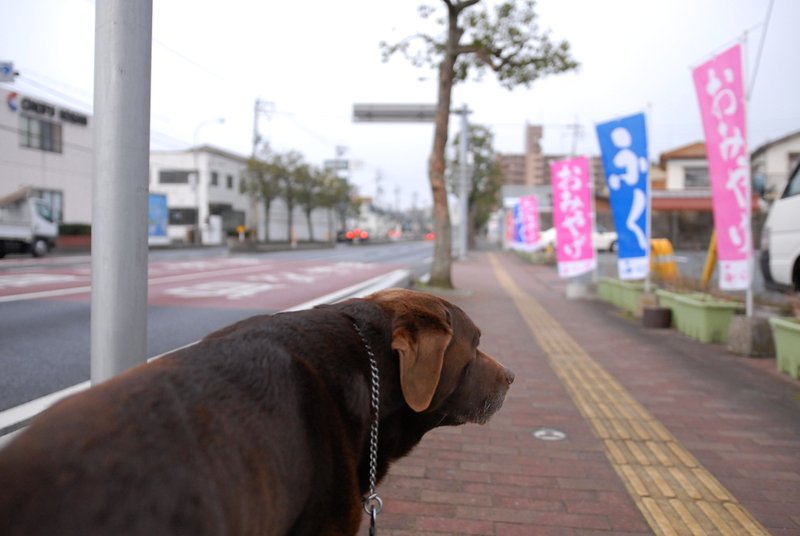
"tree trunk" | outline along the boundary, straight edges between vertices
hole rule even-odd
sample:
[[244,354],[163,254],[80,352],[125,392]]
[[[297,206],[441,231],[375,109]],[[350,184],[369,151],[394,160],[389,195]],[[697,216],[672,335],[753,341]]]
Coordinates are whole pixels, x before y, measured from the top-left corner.
[[270,242],[270,217],[271,199],[264,198],[263,203],[265,214],[265,242],[268,243]]
[[292,198],[289,197],[285,198],[287,209],[287,239],[289,243],[293,243],[293,214],[294,204]]
[[450,10],[449,16],[447,49],[439,68],[439,84],[433,148],[429,161],[429,179],[431,186],[433,202],[435,241],[433,263],[429,282],[431,286],[449,289],[453,288],[451,272],[452,264],[452,230],[444,175],[446,163],[445,154],[448,137],[449,121],[456,54],[456,49],[462,32],[457,25],[458,11]]
[[470,249],[475,249],[477,245],[477,239],[476,216],[477,209],[475,203],[470,203],[468,209],[468,245]]
[[314,241],[313,228],[311,212],[313,212],[309,210],[305,210],[308,227],[309,235],[309,242],[313,243]]

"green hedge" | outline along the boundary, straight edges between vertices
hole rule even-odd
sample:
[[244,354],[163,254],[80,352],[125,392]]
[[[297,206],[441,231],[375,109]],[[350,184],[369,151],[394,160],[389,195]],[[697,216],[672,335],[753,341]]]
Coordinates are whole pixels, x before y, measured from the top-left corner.
[[91,235],[91,224],[75,223],[63,223],[59,225],[59,234],[62,236],[74,236]]

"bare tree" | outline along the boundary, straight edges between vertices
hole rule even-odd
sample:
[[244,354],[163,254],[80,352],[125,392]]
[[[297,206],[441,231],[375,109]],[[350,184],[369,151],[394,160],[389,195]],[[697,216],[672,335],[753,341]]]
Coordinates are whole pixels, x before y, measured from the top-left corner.
[[270,242],[270,213],[272,202],[280,195],[279,170],[278,165],[280,161],[278,155],[272,151],[268,145],[264,145],[261,149],[260,154],[247,160],[246,167],[240,183],[241,190],[257,202],[261,202],[265,213],[265,220],[266,242]]
[[302,174],[306,166],[302,154],[293,150],[283,154],[276,155],[276,169],[280,186],[280,197],[284,200],[287,210],[287,238],[288,242],[293,243],[294,227],[294,208],[296,203],[297,191],[297,181],[298,175]]
[[303,165],[298,168],[295,177],[295,192],[296,202],[302,209],[305,215],[308,227],[309,237],[310,242],[314,241],[312,214],[314,209],[324,207],[328,204],[329,199],[326,190],[330,185],[329,178],[331,173],[309,165]]
[[[508,0],[495,4],[493,8],[477,7],[481,0],[441,0],[445,10],[445,16],[435,21],[448,29],[443,36],[417,34],[394,44],[381,43],[384,61],[399,51],[418,66],[427,65],[438,69],[438,89],[434,139],[428,166],[429,179],[434,205],[434,228],[436,238],[430,284],[437,287],[452,288],[451,265],[452,236],[445,180],[445,152],[448,139],[448,121],[451,108],[452,89],[455,83],[466,81],[472,72],[479,80],[487,69],[494,72],[502,86],[511,89],[518,85],[528,86],[543,75],[563,72],[576,68],[577,64],[570,55],[569,45],[566,41],[552,42],[548,33],[539,30],[534,0]],[[425,20],[435,13],[435,7],[423,6],[418,10]]]

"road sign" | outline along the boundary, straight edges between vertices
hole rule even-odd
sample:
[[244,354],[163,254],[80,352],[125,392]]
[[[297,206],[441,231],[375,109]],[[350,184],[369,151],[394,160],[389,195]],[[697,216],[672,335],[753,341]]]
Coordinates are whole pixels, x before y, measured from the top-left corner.
[[324,160],[323,165],[326,170],[349,170],[349,161],[345,159],[330,159],[328,160]]
[[353,122],[434,122],[437,106],[433,104],[354,104],[353,111]]
[[13,62],[0,62],[0,82],[13,82],[18,73],[14,72]]

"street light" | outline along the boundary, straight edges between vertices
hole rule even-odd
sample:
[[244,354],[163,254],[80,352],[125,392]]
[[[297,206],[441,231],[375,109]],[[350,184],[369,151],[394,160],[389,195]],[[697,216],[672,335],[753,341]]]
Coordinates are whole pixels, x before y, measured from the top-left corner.
[[204,126],[212,124],[221,124],[225,122],[225,118],[217,118],[204,121],[200,123],[195,127],[194,134],[193,145],[192,149],[194,162],[194,178],[192,186],[194,191],[195,197],[196,213],[193,238],[192,242],[198,244],[202,242],[200,228],[201,230],[201,220],[200,185],[200,173],[198,159],[198,138],[199,130]]

